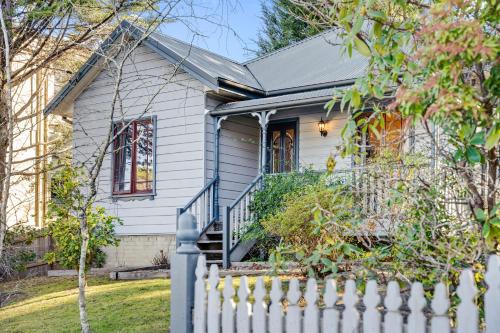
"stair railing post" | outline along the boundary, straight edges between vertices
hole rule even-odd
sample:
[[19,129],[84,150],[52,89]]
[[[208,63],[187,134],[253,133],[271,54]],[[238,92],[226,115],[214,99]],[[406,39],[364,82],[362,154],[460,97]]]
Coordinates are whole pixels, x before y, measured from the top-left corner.
[[192,214],[184,213],[178,217],[178,225],[176,235],[176,241],[180,244],[172,258],[171,263],[171,299],[170,332],[193,333],[192,313],[194,306],[194,302],[195,272],[198,258],[200,251],[196,244],[199,234],[197,227],[196,219]]
[[225,206],[223,210],[223,268],[226,269],[230,267],[230,260],[231,240],[231,233],[230,208],[229,206]]

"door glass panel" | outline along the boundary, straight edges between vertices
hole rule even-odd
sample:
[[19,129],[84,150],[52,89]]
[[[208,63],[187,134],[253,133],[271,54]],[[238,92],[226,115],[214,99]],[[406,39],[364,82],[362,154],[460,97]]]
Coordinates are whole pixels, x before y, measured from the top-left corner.
[[272,148],[271,169],[271,173],[279,173],[280,171],[280,166],[281,144],[281,132],[278,130],[274,130],[276,131],[272,131]]
[[295,167],[295,159],[296,149],[295,144],[296,128],[295,130],[296,123],[286,122],[288,123],[272,124],[269,129],[268,140],[269,157],[268,160],[268,170],[272,173],[280,173],[293,171]]
[[293,170],[294,158],[294,146],[295,130],[292,128],[286,130],[284,138],[283,146],[284,150],[284,168],[283,172],[290,172]]

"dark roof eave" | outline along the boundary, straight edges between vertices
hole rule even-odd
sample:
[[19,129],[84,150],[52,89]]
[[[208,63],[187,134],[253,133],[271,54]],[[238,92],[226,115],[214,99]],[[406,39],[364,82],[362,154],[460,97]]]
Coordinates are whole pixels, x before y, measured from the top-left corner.
[[331,100],[332,96],[320,96],[322,97],[317,97],[298,100],[275,102],[258,105],[251,105],[247,106],[230,108],[210,111],[210,115],[215,116],[233,115],[244,114],[259,111],[276,109],[280,109],[310,105],[322,103]]
[[295,93],[309,91],[322,89],[329,88],[336,88],[351,85],[355,83],[356,79],[349,79],[345,80],[335,81],[326,82],[318,84],[288,88],[276,90],[271,90],[266,92],[266,96],[274,96]]

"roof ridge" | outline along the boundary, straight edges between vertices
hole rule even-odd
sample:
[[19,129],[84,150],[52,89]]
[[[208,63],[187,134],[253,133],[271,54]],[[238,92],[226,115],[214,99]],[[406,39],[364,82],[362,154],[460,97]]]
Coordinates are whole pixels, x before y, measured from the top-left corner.
[[193,43],[189,43],[181,40],[177,38],[173,37],[162,32],[158,31],[158,29],[154,29],[156,30],[151,33],[153,34],[157,34],[161,36],[162,37],[168,38],[180,43],[184,44],[197,49],[211,54],[224,59],[228,61],[236,64],[241,66],[245,66],[243,64],[235,60],[219,54],[204,48],[198,46]]
[[330,32],[334,30],[336,28],[333,28],[326,30],[314,35],[288,45],[260,56],[257,57],[246,61],[242,63],[241,64],[246,67],[249,64],[268,57],[297,46],[313,39],[317,38]]

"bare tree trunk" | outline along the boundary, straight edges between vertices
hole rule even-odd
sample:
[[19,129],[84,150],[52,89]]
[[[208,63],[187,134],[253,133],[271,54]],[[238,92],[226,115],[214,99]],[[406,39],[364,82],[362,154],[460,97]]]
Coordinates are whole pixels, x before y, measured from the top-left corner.
[[12,169],[13,133],[12,95],[12,85],[10,56],[10,41],[4,17],[3,5],[0,5],[0,20],[3,36],[3,55],[2,53],[3,74],[1,78],[2,82],[1,88],[0,123],[1,130],[0,135],[0,183],[1,187],[0,200],[0,258],[2,258],[3,252],[5,235],[7,226],[7,214],[8,200],[10,188],[10,181]]
[[80,254],[78,278],[79,290],[79,309],[81,328],[81,333],[90,333],[91,331],[86,308],[86,297],[85,293],[86,283],[86,268],[87,252],[89,240],[89,231],[88,227],[86,211],[82,211],[80,218],[80,226],[82,238],[81,249]]

